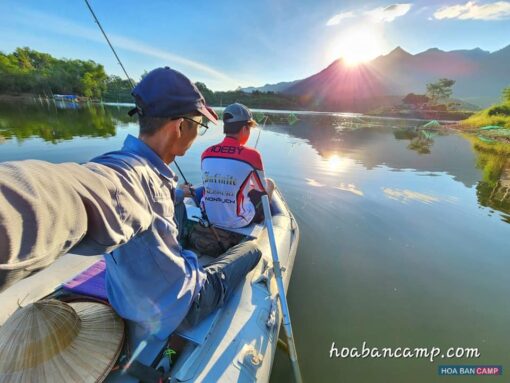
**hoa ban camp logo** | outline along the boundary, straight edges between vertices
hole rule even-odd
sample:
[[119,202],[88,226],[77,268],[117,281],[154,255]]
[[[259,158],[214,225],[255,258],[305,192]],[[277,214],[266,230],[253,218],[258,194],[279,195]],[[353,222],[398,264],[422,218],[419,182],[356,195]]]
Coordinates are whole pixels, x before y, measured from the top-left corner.
[[440,365],[438,368],[438,374],[444,376],[473,375],[503,375],[503,370],[502,366],[487,366],[467,365],[463,366],[455,365]]

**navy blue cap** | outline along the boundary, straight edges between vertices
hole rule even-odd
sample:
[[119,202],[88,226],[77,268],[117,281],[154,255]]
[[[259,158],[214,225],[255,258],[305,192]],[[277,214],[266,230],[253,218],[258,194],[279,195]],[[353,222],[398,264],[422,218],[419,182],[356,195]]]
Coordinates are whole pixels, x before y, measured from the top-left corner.
[[215,124],[217,123],[218,116],[211,108],[206,105],[204,97],[198,89],[186,76],[179,72],[168,67],[155,69],[147,74],[137,85],[132,92],[137,107],[135,113],[145,116],[153,117],[170,118],[182,116],[189,113],[198,112]]

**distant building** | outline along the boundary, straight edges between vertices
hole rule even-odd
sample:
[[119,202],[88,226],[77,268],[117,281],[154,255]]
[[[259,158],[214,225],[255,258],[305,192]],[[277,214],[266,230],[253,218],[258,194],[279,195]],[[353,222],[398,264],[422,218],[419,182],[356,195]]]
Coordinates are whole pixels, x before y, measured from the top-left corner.
[[74,102],[78,102],[80,101],[78,96],[76,95],[66,95],[54,94],[53,97],[55,101],[61,101]]

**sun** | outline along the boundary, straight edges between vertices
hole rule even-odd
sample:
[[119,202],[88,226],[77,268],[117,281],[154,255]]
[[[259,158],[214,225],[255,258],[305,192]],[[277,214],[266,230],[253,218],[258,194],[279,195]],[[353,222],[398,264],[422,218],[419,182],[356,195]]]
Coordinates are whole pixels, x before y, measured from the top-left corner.
[[355,66],[368,61],[382,54],[385,50],[386,45],[381,31],[377,28],[367,25],[361,25],[344,30],[334,41],[329,48],[328,56],[331,61],[338,58],[342,58],[348,66]]

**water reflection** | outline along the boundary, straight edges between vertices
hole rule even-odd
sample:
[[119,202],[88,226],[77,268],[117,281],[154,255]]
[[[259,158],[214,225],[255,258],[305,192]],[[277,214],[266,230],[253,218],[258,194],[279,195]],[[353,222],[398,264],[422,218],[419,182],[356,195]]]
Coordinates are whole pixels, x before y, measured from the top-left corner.
[[314,187],[325,187],[326,185],[319,182],[315,180],[310,178],[306,178],[307,185]]
[[434,202],[438,202],[440,200],[438,197],[406,189],[402,189],[382,188],[383,192],[388,198],[404,203],[411,201],[416,201],[421,202],[426,204],[430,204]]
[[[343,116],[327,115],[312,116],[300,115],[300,120],[293,125],[287,124],[285,118],[273,118],[265,129],[307,140],[320,156],[327,160],[337,155],[343,159],[347,158],[361,164],[367,169],[372,169],[384,165],[396,170],[412,169],[421,172],[434,173],[445,172],[451,175],[458,181],[469,187],[476,185],[480,177],[479,171],[473,166],[465,166],[472,162],[472,153],[469,142],[455,134],[450,134],[440,130],[435,131],[420,129],[423,121],[365,118],[360,122],[360,117],[353,117],[354,121],[350,125],[344,121],[348,118]],[[434,145],[434,152],[432,156],[415,154],[426,154],[431,152]],[[452,156],[452,147],[458,148]],[[441,137],[440,141],[435,139]]]
[[[408,120],[387,120],[361,116],[329,115],[318,114],[310,115],[300,114],[298,118],[291,119],[285,114],[269,115],[269,119],[265,129],[273,132],[282,133],[287,137],[296,137],[288,140],[289,151],[306,140],[324,160],[320,164],[321,173],[337,178],[341,174],[348,174],[357,163],[369,170],[384,166],[394,171],[410,170],[427,177],[438,176],[446,173],[469,188],[475,187],[479,205],[504,213],[503,219],[510,224],[510,145],[485,143],[474,137],[462,137],[441,129],[423,129],[423,122]],[[135,121],[127,115],[127,108],[112,106],[90,105],[76,109],[60,109],[53,103],[43,105],[2,103],[0,107],[0,145],[14,139],[21,143],[33,137],[38,137],[50,143],[72,140],[76,137],[114,137],[118,128]],[[418,201],[429,204],[448,199],[408,188],[387,185],[381,190],[384,196],[401,202]],[[330,182],[315,176],[304,179],[308,185],[316,189],[327,187],[360,196],[366,195],[355,179]]]
[[474,137],[466,137],[472,142],[473,148],[477,156],[476,162],[476,166],[482,170],[482,180],[477,184],[476,188],[478,200],[481,205],[504,213],[503,218],[505,222],[510,223],[510,145],[501,143],[486,143]]
[[[503,364],[508,353],[507,324],[510,317],[508,277],[510,270],[508,228],[510,221],[510,152],[505,145],[481,143],[477,138],[423,129],[418,121],[375,120],[357,116],[350,121],[347,116],[301,115],[292,125],[286,118],[270,120],[261,135],[258,149],[262,152],[268,175],[276,179],[301,227],[301,238],[289,292],[289,303],[294,313],[296,340],[301,359],[309,361],[303,369],[307,381],[379,381],[383,375],[391,381],[429,382],[436,370],[428,362],[372,359],[341,361],[324,357],[333,341],[358,348],[360,340],[393,347],[434,345],[438,347],[467,344],[483,351],[482,364]],[[0,106],[0,132],[9,136],[0,147],[0,161],[35,158],[53,161],[85,161],[97,155],[120,147],[126,134],[136,134],[137,128],[126,115],[126,110],[107,107],[65,111],[49,108],[38,110],[17,106],[9,110]],[[192,183],[201,180],[199,158],[205,148],[220,141],[223,135],[221,125],[200,138],[179,163]],[[274,362],[272,382],[286,382],[291,375],[286,356]],[[258,134],[253,134],[251,145],[256,142]]]
[[324,170],[331,174],[336,174],[346,172],[353,165],[354,161],[347,156],[343,154],[341,155],[334,152],[324,159]]
[[[404,120],[379,120],[372,118],[349,117],[330,115],[309,116],[303,115],[291,125],[285,122],[285,117],[273,116],[266,129],[307,140],[323,159],[329,172],[341,172],[355,161],[370,170],[385,165],[395,171],[412,170],[428,177],[446,173],[469,188],[476,187],[479,205],[504,213],[503,219],[510,224],[510,145],[485,143],[474,137],[462,137],[440,127],[424,129],[422,121]],[[407,189],[383,188],[385,197],[402,202],[417,201],[428,204],[440,201],[454,202],[452,198],[447,196],[441,197]],[[360,196],[364,193],[351,184],[342,184],[335,189],[351,192]],[[308,178],[307,185],[314,187],[322,187],[326,186],[322,181]]]
[[110,137],[116,135],[116,126],[120,123],[125,123],[131,120],[126,113],[126,109],[107,107],[93,105],[77,108],[60,108],[55,104],[36,105],[24,103],[16,104],[0,104],[0,144],[14,138],[21,142],[32,137],[38,137],[46,141],[54,143],[65,140],[70,140],[76,137]]
[[341,183],[340,185],[335,187],[335,189],[336,189],[349,192],[359,196],[363,196],[365,194],[353,184],[349,184]]
[[[412,128],[406,128],[404,129],[395,129],[393,133],[395,138],[398,140],[409,140],[410,142],[407,148],[411,150],[415,151],[419,154],[430,154],[432,146],[434,142],[434,137],[441,133],[441,132],[426,129]],[[448,133],[442,132],[444,136]]]

